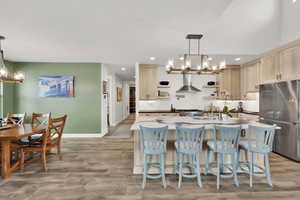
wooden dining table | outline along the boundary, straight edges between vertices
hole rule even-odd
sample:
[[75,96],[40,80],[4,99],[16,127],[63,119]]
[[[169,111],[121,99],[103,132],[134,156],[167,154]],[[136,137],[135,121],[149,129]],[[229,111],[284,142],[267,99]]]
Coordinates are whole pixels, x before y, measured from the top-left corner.
[[1,153],[1,175],[3,179],[6,179],[10,177],[12,172],[17,169],[18,169],[19,163],[17,160],[14,164],[11,164],[11,152],[12,142],[37,134],[40,134],[46,131],[47,126],[43,124],[41,125],[24,124],[22,125],[18,125],[5,129],[1,129],[0,131]]

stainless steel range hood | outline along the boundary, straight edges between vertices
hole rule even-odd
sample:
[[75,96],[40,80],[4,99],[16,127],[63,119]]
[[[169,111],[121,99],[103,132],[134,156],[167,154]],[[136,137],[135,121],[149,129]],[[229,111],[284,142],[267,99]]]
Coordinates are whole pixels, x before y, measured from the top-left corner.
[[191,77],[192,79],[191,74],[185,74],[184,72],[183,77],[183,85],[180,89],[175,92],[178,93],[192,93],[201,92],[201,90],[193,86],[192,87]]

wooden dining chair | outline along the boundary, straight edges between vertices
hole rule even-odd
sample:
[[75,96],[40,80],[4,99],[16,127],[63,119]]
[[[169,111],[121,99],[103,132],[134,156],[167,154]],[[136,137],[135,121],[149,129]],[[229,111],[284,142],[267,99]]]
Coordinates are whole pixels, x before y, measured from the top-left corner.
[[[32,113],[31,123],[33,127],[38,126],[42,124],[48,124],[49,120],[51,117],[51,112],[49,113]],[[26,143],[34,143],[41,142],[42,140],[42,134],[37,134],[33,136],[29,136],[28,138],[23,138],[21,141],[21,142]]]
[[51,116],[51,112],[49,113],[32,113],[32,117],[31,124],[33,125],[48,124],[48,122]]
[[[46,159],[46,153],[50,151],[51,151],[52,147],[57,149],[57,153],[59,156],[60,160],[62,160],[61,147],[61,140],[65,124],[67,118],[67,114],[62,117],[58,118],[50,118],[48,122],[48,126],[46,131],[42,135],[42,142],[26,146],[21,147],[20,150],[20,169],[23,170],[24,168],[24,164],[26,164],[25,160],[25,154],[28,153],[32,154],[35,153],[40,153],[40,163],[45,172],[46,170],[47,172]],[[26,163],[31,163],[34,158],[30,160]]]
[[25,119],[26,113],[20,114],[14,114],[9,112],[7,115],[7,122],[8,124],[21,125],[23,124]]

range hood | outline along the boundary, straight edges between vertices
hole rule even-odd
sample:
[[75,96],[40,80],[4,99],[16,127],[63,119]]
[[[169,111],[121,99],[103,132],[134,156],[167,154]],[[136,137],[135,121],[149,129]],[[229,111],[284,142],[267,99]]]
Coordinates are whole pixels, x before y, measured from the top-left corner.
[[178,93],[192,93],[201,92],[201,90],[193,86],[192,85],[191,78],[192,78],[191,74],[187,74],[183,73],[183,85],[180,89],[175,92]]

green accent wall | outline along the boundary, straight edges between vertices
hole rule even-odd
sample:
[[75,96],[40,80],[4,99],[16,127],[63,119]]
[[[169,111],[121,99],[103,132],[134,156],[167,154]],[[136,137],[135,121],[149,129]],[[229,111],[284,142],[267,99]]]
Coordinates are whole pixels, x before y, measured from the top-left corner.
[[[21,84],[15,84],[13,100],[13,111],[16,113],[22,113],[26,112],[27,116],[31,116],[32,112],[40,112],[44,113],[51,112],[53,117],[61,116],[67,113],[68,117],[65,129],[65,133],[100,133],[101,131],[101,64],[93,63],[42,63],[16,62],[13,63],[15,72],[20,71],[25,72],[25,81]],[[74,90],[75,97],[63,98],[42,98],[38,96],[38,80],[39,76],[50,76],[53,75],[57,75],[74,76]]]
[[[3,114],[4,115],[0,117],[5,117],[8,112],[14,112],[14,100],[15,88],[15,84],[9,83],[3,83],[3,96],[0,97],[4,99],[1,100],[2,105],[1,106],[1,114]],[[5,62],[6,68],[7,66],[8,71],[13,73],[14,71],[14,64],[11,62]]]

